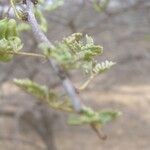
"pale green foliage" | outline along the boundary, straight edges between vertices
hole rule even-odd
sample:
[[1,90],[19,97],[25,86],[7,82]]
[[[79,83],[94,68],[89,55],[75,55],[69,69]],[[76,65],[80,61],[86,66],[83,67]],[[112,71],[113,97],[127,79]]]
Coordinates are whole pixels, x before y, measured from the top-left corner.
[[17,27],[17,31],[20,32],[22,32],[27,31],[31,29],[30,25],[24,22],[20,23],[19,23]]
[[42,11],[39,9],[35,9],[35,14],[37,18],[38,18],[40,23],[39,22],[40,26],[40,27],[43,32],[47,32],[47,27],[48,29],[47,24],[47,22],[44,16],[43,15]]
[[113,66],[116,64],[117,63],[115,63],[111,61],[106,60],[106,61],[101,63],[97,63],[93,69],[93,74],[96,74],[101,73],[108,70]]
[[110,122],[114,120],[122,114],[121,112],[112,110],[103,110],[105,111],[100,111],[99,114],[99,119],[100,123],[105,124]]
[[[72,107],[70,103],[69,99],[65,98],[65,100],[60,100],[61,97],[58,96],[59,94],[52,90],[51,90],[45,86],[41,85],[38,84],[28,79],[15,79],[14,81],[16,85],[20,87],[20,88],[33,95],[43,102],[45,103],[50,107],[55,109],[64,111],[69,112],[75,112]],[[115,119],[116,117],[120,115],[120,113],[115,111],[109,111],[111,110],[97,112],[88,107],[83,106],[81,113],[77,115],[71,115],[68,121],[69,124],[73,125],[90,124],[92,123],[101,124],[101,125],[111,121]]]
[[[35,14],[39,22],[40,27],[43,32],[47,32],[48,27],[47,22],[43,14],[43,10],[48,11],[52,11],[63,5],[64,1],[62,0],[55,0],[50,4],[46,4],[48,3],[43,0],[40,0],[39,3],[40,3],[40,7],[36,7],[35,10],[34,8]],[[19,31],[25,31],[30,30],[30,26],[29,25],[25,23],[21,23],[20,25],[19,23],[18,30]],[[22,18],[24,15],[22,12],[23,11],[17,11],[20,17]]]
[[91,37],[87,35],[85,37],[80,33],[75,33],[68,37],[63,39],[62,42],[58,42],[56,43],[54,48],[53,49],[49,49],[47,45],[43,43],[40,46],[40,48],[44,49],[46,56],[55,58],[61,65],[64,69],[68,70],[69,69],[75,69],[79,68],[83,70],[83,71],[91,76],[101,73],[110,69],[115,63],[111,61],[110,62],[106,60],[105,62],[99,63],[95,58],[95,56],[101,55],[103,51],[103,47],[99,46],[100,45],[95,45],[93,40],[92,37]]
[[85,72],[89,73],[96,64],[94,57],[103,52],[103,48],[101,46],[97,45],[95,45],[92,38],[87,35],[86,34],[85,39],[81,33],[75,33],[70,36],[66,38],[63,39],[62,42],[58,42],[56,43],[54,48],[52,49],[46,49],[46,54],[47,56],[55,58],[61,65],[64,69],[73,69],[80,68],[84,70]]
[[[23,45],[22,46],[21,40],[18,36],[17,29],[17,25],[15,20],[14,19],[10,19],[4,18],[6,19],[0,20],[0,61],[9,61],[11,60],[13,56],[13,52],[17,52],[21,49]],[[9,53],[12,52],[12,54]]]
[[[47,32],[48,27],[47,22],[41,10],[42,9],[35,8],[34,11],[35,11],[35,15],[38,20],[39,24],[40,27],[43,32]],[[30,30],[31,28],[29,24],[25,22],[20,22],[22,23],[19,23],[17,28],[18,32],[21,32]],[[25,15],[21,12],[23,11],[18,11],[20,17],[23,18],[24,16]]]
[[101,0],[103,1],[97,0],[93,0],[93,5],[96,11],[100,12],[100,13],[106,10],[106,8],[107,8],[110,1],[111,0]]
[[62,100],[60,100],[61,98],[61,96],[57,93],[55,91],[51,90],[47,87],[42,85],[37,84],[37,83],[32,81],[28,79],[14,79],[14,83],[22,89],[36,97],[41,101],[45,103],[50,107],[55,109],[69,112],[73,112],[73,109],[71,105],[69,100],[66,98]]
[[46,99],[46,97],[48,93],[48,88],[45,86],[41,86],[38,84],[28,79],[22,79],[24,80],[18,79],[14,79],[14,81],[16,84],[17,85],[26,91],[37,97],[39,99]]
[[90,124],[98,124],[102,125],[112,121],[118,117],[118,115],[119,117],[121,113],[117,111],[108,110],[97,112],[96,112],[90,108],[88,107],[84,107],[81,114],[79,115],[71,115],[71,116],[68,121],[69,124],[74,125]]
[[39,0],[39,3],[43,5],[41,6],[45,9],[44,10],[48,11],[52,11],[56,9],[64,4],[64,0],[51,0],[53,1],[49,4],[45,3],[45,1],[43,0]]

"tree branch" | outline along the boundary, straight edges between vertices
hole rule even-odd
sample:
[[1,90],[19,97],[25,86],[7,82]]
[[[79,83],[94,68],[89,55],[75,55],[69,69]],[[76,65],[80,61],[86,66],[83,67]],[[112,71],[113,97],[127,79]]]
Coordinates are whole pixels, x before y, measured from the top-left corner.
[[24,139],[7,136],[4,136],[0,135],[0,140],[3,141],[1,140],[9,141],[13,142],[12,141],[22,144],[28,145],[36,148],[42,150],[40,149],[44,149],[42,147],[34,142],[28,141]]
[[[72,83],[65,73],[56,61],[55,59],[51,58],[48,59],[48,60],[53,69],[58,76],[62,82],[62,84],[66,92],[70,98],[74,109],[76,110],[74,111],[80,112],[83,104],[82,104],[77,92],[76,91],[76,90]],[[41,30],[39,27],[38,23],[35,17],[33,10],[33,2],[32,4],[31,0],[26,0],[26,6],[27,4],[26,11],[28,15],[28,21],[31,26],[34,36],[39,43],[46,43],[50,49],[54,47],[52,43],[50,42],[46,36]]]

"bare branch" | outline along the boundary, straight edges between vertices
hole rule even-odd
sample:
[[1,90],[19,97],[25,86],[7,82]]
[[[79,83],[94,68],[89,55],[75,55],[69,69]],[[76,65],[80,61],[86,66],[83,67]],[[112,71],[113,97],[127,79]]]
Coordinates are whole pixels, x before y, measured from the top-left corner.
[[11,141],[12,141],[20,143],[26,144],[41,150],[42,149],[44,149],[42,147],[34,142],[28,141],[24,139],[17,138],[8,136],[2,136],[1,134],[0,139],[0,140]]
[[[62,82],[62,84],[67,93],[70,98],[72,102],[72,104],[74,108],[77,112],[80,112],[81,110],[82,105],[79,97],[72,83],[65,73],[61,68],[57,62],[55,61],[57,60],[55,60],[51,58],[51,59],[49,58],[48,60],[50,64],[54,70],[61,80]],[[31,1],[32,0],[26,0],[26,4],[27,6],[26,11],[28,15],[28,19],[29,23],[31,26],[34,36],[39,43],[46,43],[49,47],[50,49],[54,47],[53,45],[48,39],[45,35],[40,29],[37,21],[33,12],[33,5]]]

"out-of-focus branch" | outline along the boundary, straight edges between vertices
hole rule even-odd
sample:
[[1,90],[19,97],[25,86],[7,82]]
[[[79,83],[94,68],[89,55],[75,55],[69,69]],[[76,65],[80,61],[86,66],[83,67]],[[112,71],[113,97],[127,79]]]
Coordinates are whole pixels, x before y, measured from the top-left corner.
[[[119,16],[117,15],[122,15],[122,14],[127,12],[131,10],[135,10],[139,8],[139,7],[143,7],[145,8],[150,6],[148,5],[147,5],[149,1],[150,0],[138,0],[133,4],[131,5],[130,3],[129,6],[128,6],[121,8],[121,5],[120,8],[112,9],[114,10],[109,9],[105,10],[104,14],[106,15],[103,18],[103,20],[100,16],[97,20],[98,21],[92,22],[89,24],[88,24],[82,28],[80,32],[85,33],[89,30],[97,27],[98,25],[99,27],[99,23],[102,22],[106,24],[107,24],[108,20],[109,22],[111,18],[112,20],[113,18]],[[103,27],[102,32],[105,30]],[[89,2],[91,1],[93,0],[89,0]]]
[[[72,83],[66,75],[65,72],[64,72],[56,61],[57,60],[55,60],[51,58],[48,59],[48,60],[53,69],[61,80],[62,82],[62,84],[67,93],[70,98],[74,109],[78,112],[80,112],[82,107],[82,104],[80,99]],[[34,36],[39,43],[46,43],[49,47],[50,49],[54,47],[53,45],[48,39],[45,35],[40,29],[37,21],[34,14],[33,9],[33,5],[31,1],[32,0],[26,0],[26,4],[27,6],[26,11],[28,15],[28,19],[29,23],[31,26]]]
[[0,140],[11,141],[17,142],[20,143],[26,144],[41,150],[42,148],[42,147],[34,142],[29,141],[22,139],[8,136],[2,136],[1,134],[0,139]]

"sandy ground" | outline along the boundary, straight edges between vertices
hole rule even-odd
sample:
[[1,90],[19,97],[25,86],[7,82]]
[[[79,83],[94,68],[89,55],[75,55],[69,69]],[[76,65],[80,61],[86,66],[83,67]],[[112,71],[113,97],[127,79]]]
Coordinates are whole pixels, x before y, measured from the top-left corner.
[[[86,99],[85,103],[92,106],[96,110],[107,109],[109,108],[121,111],[123,115],[115,121],[109,124],[102,128],[102,132],[108,136],[107,140],[103,141],[99,139],[95,133],[93,132],[89,126],[75,127],[70,127],[65,124],[65,120],[62,118],[58,118],[62,121],[56,121],[54,128],[56,146],[58,150],[90,150],[94,148],[96,150],[124,150],[128,149],[135,150],[149,150],[150,146],[150,108],[149,110],[150,104],[150,86],[140,85],[130,85],[126,86],[118,86],[108,90],[101,90],[85,91],[82,98]],[[18,143],[16,140],[10,139],[7,142],[3,139],[0,140],[0,146],[5,150],[9,150],[16,149],[17,146],[21,150],[35,150],[33,149],[40,150],[45,149],[44,145],[41,140],[37,135],[33,133],[27,132],[19,135],[23,141]],[[6,118],[0,120],[1,130],[1,134],[6,132],[10,138],[16,131],[13,130],[15,124],[12,124],[12,120]],[[37,145],[37,147],[32,147],[32,142]],[[30,138],[31,143],[25,143],[29,140]],[[14,92],[17,92],[17,88]],[[13,94],[12,90],[10,93]]]

